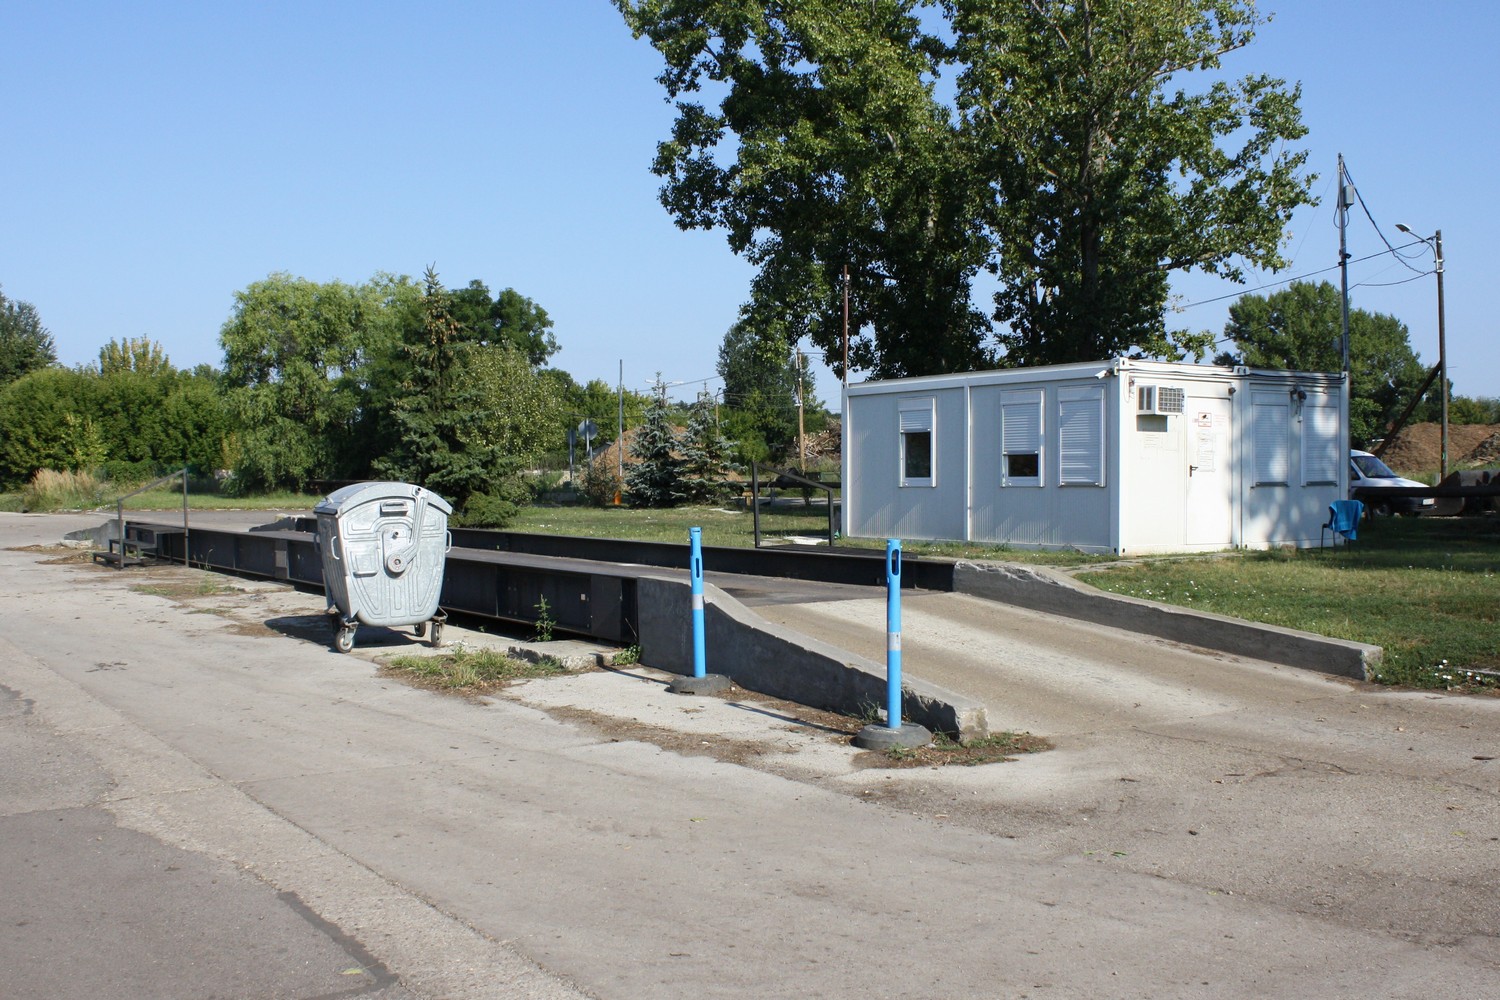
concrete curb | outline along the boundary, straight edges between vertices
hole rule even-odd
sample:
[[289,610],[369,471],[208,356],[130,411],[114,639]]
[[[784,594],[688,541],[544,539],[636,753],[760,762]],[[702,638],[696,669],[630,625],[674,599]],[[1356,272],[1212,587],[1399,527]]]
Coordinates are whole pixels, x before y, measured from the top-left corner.
[[[817,639],[767,621],[713,584],[705,584],[708,669],[727,676],[744,688],[775,697],[858,716],[886,704],[885,667]],[[689,620],[691,595],[688,581],[643,574],[638,583],[641,661],[659,669],[691,675],[693,664]],[[964,741],[989,735],[985,706],[937,686],[911,679],[903,687],[903,718],[932,730],[955,734]]]
[[1127,630],[1193,646],[1363,680],[1379,665],[1383,653],[1380,647],[1112,594],[1080,582],[1058,571],[1036,566],[960,562],[955,566],[954,591],[1025,608]]

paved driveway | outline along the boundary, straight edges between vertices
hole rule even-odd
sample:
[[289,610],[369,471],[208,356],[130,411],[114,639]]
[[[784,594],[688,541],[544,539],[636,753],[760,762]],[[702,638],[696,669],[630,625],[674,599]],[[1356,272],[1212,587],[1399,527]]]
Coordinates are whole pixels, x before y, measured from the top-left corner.
[[[652,671],[600,672],[521,686],[500,697],[472,702],[414,689],[377,674],[372,658],[409,641],[398,635],[344,657],[304,626],[322,609],[320,596],[176,570],[117,573],[15,546],[55,540],[69,519],[0,515],[0,679],[11,706],[0,717],[9,770],[0,793],[0,915],[11,919],[18,890],[87,926],[89,907],[133,920],[105,963],[86,967],[66,926],[0,936],[0,969],[22,969],[4,995],[264,996],[599,997],[1474,997],[1500,994],[1497,769],[1498,702],[1399,694],[1207,656],[1031,616],[1031,636],[991,606],[930,594],[907,607],[907,670],[993,700],[992,718],[1051,737],[1059,749],[1012,764],[912,772],[864,768],[858,753],[746,696],[727,701],[668,696]],[[860,599],[774,607],[833,642],[881,647],[880,602]],[[76,864],[92,844],[108,844],[110,866]],[[201,976],[166,974],[172,959]]]

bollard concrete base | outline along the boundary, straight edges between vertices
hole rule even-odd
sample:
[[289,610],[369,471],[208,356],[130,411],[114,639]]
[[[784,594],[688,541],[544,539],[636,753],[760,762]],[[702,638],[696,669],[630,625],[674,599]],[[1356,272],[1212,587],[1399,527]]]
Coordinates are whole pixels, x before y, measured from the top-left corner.
[[722,693],[732,687],[732,681],[727,676],[715,674],[707,674],[701,677],[688,676],[679,678],[668,685],[666,690],[671,693],[691,695],[713,695]]
[[853,745],[869,750],[914,749],[930,743],[933,737],[931,731],[921,725],[913,723],[906,723],[895,729],[882,725],[866,725],[852,740]]

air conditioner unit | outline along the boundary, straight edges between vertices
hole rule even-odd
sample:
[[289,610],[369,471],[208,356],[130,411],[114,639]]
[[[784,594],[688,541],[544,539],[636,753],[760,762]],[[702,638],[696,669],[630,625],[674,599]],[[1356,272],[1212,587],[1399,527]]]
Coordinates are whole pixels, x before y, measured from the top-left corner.
[[1182,414],[1185,408],[1185,391],[1177,386],[1139,385],[1137,389],[1137,414]]

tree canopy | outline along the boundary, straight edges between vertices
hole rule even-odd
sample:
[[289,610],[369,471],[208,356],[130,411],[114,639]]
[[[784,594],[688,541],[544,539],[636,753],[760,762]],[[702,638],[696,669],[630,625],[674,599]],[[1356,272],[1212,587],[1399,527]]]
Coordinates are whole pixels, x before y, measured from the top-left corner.
[[[1231,306],[1224,333],[1237,350],[1216,356],[1217,363],[1307,371],[1337,371],[1341,369],[1342,295],[1330,282],[1292,282],[1287,288],[1267,295],[1244,295]],[[1414,397],[1426,377],[1426,370],[1410,347],[1407,327],[1393,316],[1351,309],[1349,314],[1351,382],[1350,391],[1350,433],[1352,442],[1362,444],[1384,436],[1388,425],[1398,418]]]
[[[724,229],[731,248],[757,265],[750,306],[775,318],[792,340],[807,334],[842,369],[842,267],[850,267],[850,367],[893,376],[1094,359],[1131,352],[1160,357],[1200,356],[1212,337],[1166,329],[1167,274],[1192,267],[1238,280],[1245,265],[1278,268],[1284,227],[1293,209],[1309,200],[1303,153],[1287,145],[1303,136],[1296,88],[1260,75],[1229,82],[1219,78],[1220,58],[1249,43],[1260,20],[1248,0],[875,0],[806,0],[795,5],[736,0],[615,0],[629,27],[661,51],[667,66],[659,78],[678,111],[671,136],[660,144],[653,169],[665,182],[660,199],[682,228]],[[974,305],[975,281],[987,270],[1000,279],[989,316]],[[1190,93],[1183,79],[1196,70],[1210,76],[1206,86]]]
[[449,292],[451,312],[457,327],[456,333],[461,339],[483,344],[499,345],[507,343],[521,351],[533,367],[540,367],[560,349],[552,331],[553,323],[544,309],[512,288],[506,288],[492,298],[487,286],[479,280],[472,280],[467,287]]
[[54,340],[41,322],[35,307],[29,303],[8,299],[0,289],[0,387],[32,371],[57,364]]

